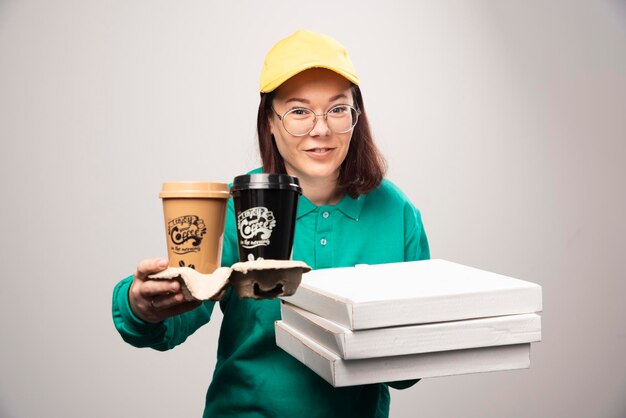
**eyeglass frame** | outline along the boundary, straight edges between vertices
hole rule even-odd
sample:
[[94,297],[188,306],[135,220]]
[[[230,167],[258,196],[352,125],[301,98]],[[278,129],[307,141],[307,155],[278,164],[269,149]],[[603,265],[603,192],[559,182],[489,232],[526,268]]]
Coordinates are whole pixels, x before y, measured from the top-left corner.
[[[293,136],[300,137],[308,135],[315,127],[317,123],[317,118],[323,116],[324,120],[328,127],[333,133],[340,134],[346,133],[354,129],[354,128],[358,122],[361,111],[356,107],[352,105],[346,104],[338,104],[333,106],[325,113],[321,114],[317,114],[311,109],[302,106],[293,108],[284,113],[282,116],[278,113],[272,105],[271,108],[281,122],[286,132]],[[351,128],[345,131],[341,132],[336,132],[328,125],[327,118],[328,113],[339,106],[347,106],[356,111],[356,119],[354,123]],[[288,130],[285,125],[284,119],[286,115],[297,110],[306,110],[311,111],[314,116],[313,123],[310,130],[303,134],[295,135]]]

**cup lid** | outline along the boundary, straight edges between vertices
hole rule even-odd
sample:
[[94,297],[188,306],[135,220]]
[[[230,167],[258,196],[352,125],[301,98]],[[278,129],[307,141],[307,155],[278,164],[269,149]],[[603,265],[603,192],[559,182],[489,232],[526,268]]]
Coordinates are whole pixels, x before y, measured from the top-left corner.
[[222,198],[227,199],[230,197],[228,184],[224,183],[206,182],[197,182],[189,181],[187,182],[167,182],[163,183],[162,190],[159,195],[160,198]]
[[242,190],[255,189],[277,189],[292,190],[302,195],[302,190],[299,184],[299,180],[295,177],[286,174],[266,173],[258,173],[256,174],[251,174],[241,175],[234,178],[231,188],[231,192],[238,192]]

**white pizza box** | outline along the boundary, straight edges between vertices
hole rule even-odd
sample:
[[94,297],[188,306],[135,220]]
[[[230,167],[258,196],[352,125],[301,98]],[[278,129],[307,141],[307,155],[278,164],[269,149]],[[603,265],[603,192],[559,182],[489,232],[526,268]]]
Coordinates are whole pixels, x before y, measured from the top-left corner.
[[335,387],[358,385],[473,373],[520,369],[528,368],[530,364],[530,343],[427,353],[353,360],[343,360],[338,356],[282,322],[278,320],[275,324],[277,345]]
[[283,301],[281,305],[282,322],[314,341],[343,359],[359,359],[482,347],[528,343],[541,341],[541,317],[537,314],[520,314],[418,325],[413,325],[352,331],[333,322]]
[[538,312],[542,310],[542,294],[540,285],[529,282],[439,259],[421,261],[337,268],[312,271],[304,275],[295,295],[282,298],[292,304],[353,330],[460,320],[465,319]]

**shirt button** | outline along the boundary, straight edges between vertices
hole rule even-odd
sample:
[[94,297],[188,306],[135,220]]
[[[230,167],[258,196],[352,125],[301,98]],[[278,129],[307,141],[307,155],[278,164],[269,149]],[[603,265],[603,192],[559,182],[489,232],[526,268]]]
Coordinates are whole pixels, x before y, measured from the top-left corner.
[[324,211],[322,215],[323,217],[324,218],[328,218],[330,216],[329,212],[325,211],[325,213]]
[[324,238],[323,237],[320,241],[320,243],[323,247],[324,246],[327,244],[327,240]]

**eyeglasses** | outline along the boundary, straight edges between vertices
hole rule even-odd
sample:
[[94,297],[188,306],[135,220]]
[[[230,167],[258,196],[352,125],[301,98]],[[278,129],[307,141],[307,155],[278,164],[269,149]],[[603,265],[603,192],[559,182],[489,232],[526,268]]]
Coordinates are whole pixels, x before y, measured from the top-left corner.
[[340,134],[345,133],[353,129],[357,122],[361,112],[353,106],[341,104],[333,107],[323,114],[315,114],[313,110],[302,107],[293,108],[281,116],[272,106],[272,109],[281,121],[285,130],[290,134],[294,136],[304,136],[311,132],[316,125],[318,117],[323,117],[329,128],[332,132]]

